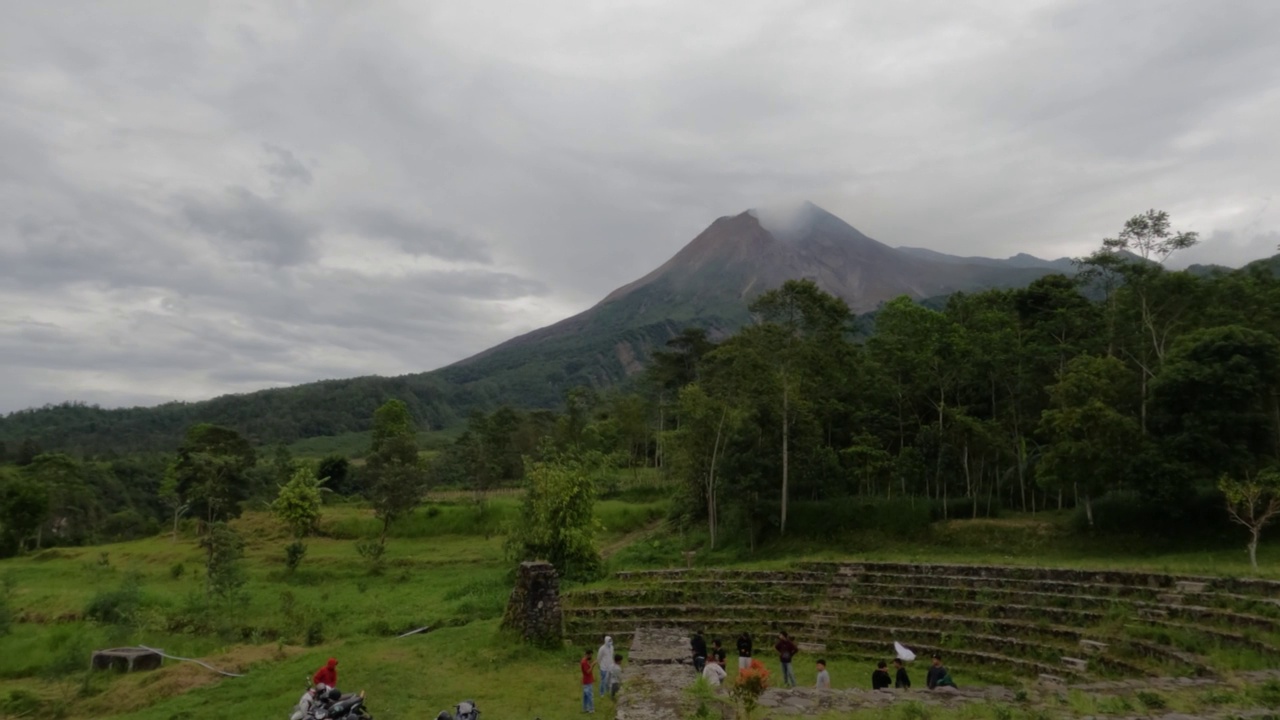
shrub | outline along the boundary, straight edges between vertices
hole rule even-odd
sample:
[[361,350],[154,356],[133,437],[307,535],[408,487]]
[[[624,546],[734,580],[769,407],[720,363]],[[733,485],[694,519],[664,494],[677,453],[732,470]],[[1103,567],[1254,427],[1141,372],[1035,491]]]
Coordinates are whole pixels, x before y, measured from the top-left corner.
[[176,580],[181,578],[185,572],[185,565],[179,561],[170,567],[169,571],[171,578]]
[[1139,691],[1136,696],[1140,704],[1147,710],[1159,710],[1167,707],[1167,702],[1163,696],[1158,693],[1150,691]]
[[748,668],[740,670],[732,688],[732,694],[743,710],[745,717],[750,718],[758,704],[759,696],[769,687],[769,672],[759,660],[753,658]]
[[10,691],[7,697],[0,701],[0,714],[5,717],[24,718],[40,716],[43,705],[43,701],[35,694],[23,689],[16,689]]
[[106,591],[100,591],[91,598],[84,612],[86,618],[102,623],[113,624],[128,624],[135,619],[142,604],[140,578],[135,574],[129,574],[118,589]]
[[294,572],[300,564],[305,556],[308,547],[300,540],[296,540],[285,547],[285,562],[289,572]]
[[0,582],[0,636],[8,635],[11,631],[13,619],[13,611],[11,605],[11,598],[14,590],[15,584],[11,576],[5,576]]
[[309,647],[313,647],[322,644],[324,640],[323,623],[319,620],[314,620],[307,628],[305,638],[305,644]]
[[381,570],[386,547],[377,539],[360,539],[355,544],[355,548],[359,555],[369,564],[371,572],[376,572]]

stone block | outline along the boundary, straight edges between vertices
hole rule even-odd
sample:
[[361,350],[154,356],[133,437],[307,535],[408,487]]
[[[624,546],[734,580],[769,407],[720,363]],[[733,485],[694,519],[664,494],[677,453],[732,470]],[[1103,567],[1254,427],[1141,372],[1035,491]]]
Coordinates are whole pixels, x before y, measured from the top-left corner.
[[558,575],[554,567],[549,562],[523,562],[520,566],[516,584],[509,599],[502,623],[503,628],[517,630],[526,641],[544,645],[557,646],[563,642],[563,613],[560,600]]
[[1204,582],[1188,581],[1179,581],[1175,582],[1176,591],[1183,593],[1204,593],[1208,585]]
[[1088,672],[1088,661],[1084,659],[1063,656],[1061,659],[1062,662],[1068,669],[1079,672]]
[[1079,639],[1079,645],[1082,650],[1087,653],[1096,655],[1104,653],[1109,647],[1107,643],[1085,639]]

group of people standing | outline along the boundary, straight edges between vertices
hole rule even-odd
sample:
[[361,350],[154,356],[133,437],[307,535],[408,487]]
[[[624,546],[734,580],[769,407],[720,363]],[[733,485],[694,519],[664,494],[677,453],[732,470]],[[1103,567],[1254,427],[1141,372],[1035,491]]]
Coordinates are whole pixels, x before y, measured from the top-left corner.
[[[585,650],[580,663],[580,669],[582,676],[582,700],[584,713],[594,713],[594,700],[607,694],[615,699],[621,685],[623,656],[615,651],[612,637],[607,635],[596,654],[597,660],[593,660],[593,653],[589,648]],[[598,689],[596,685],[595,670],[599,669],[600,675]]]
[[[721,686],[728,676],[726,669],[727,652],[719,638],[713,638],[710,648],[702,631],[697,631],[690,640],[694,669],[713,686]],[[911,681],[903,660],[900,658],[893,660],[895,674],[891,678],[886,661],[879,661],[877,667],[872,673],[871,682],[873,690],[894,688],[906,690],[911,688]],[[801,650],[786,631],[778,633],[774,648],[778,654],[783,673],[784,684],[788,687],[796,687],[797,683],[793,668],[793,660]],[[940,656],[935,654],[926,676],[926,684],[929,689],[946,686],[956,687]],[[740,672],[749,668],[755,648],[751,633],[743,632],[737,639],[738,668]],[[816,688],[828,689],[832,686],[825,659],[816,659]]]

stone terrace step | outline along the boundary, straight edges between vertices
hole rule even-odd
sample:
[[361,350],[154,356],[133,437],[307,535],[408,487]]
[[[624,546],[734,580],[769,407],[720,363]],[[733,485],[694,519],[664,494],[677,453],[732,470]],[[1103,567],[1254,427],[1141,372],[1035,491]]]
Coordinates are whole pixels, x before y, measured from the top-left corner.
[[[686,606],[652,606],[643,608],[618,608],[627,612],[627,620],[612,618],[583,623],[571,618],[567,626],[572,634],[603,635],[619,625],[659,626],[679,626],[694,629],[722,628],[734,634],[745,626],[754,627],[765,626],[769,635],[787,626],[799,640],[819,640],[828,645],[845,641],[873,640],[889,648],[896,640],[910,645],[928,641],[934,648],[958,641],[968,651],[1008,654],[1010,650],[1018,650],[1014,655],[1048,663],[1075,649],[1075,644],[1069,641],[993,635],[985,632],[970,632],[951,623],[922,622],[923,618],[900,616],[894,619],[904,622],[899,626],[879,622],[863,624],[841,621],[822,628],[820,636],[807,638],[805,627],[761,619],[760,606],[750,606],[741,617],[736,607],[720,606],[711,610]],[[1136,659],[1108,657],[1097,659],[1098,666],[1123,675],[1157,675],[1163,670]],[[716,612],[713,618],[707,612]]]
[[1280,581],[1246,578],[1176,575],[1150,572],[1013,566],[924,563],[870,562],[804,562],[795,564],[798,569],[814,572],[827,572],[835,576],[849,576],[867,572],[899,573],[1061,581],[1066,582],[1111,584],[1176,589],[1179,582],[1203,585],[1203,591],[1224,591],[1263,598],[1280,598]]

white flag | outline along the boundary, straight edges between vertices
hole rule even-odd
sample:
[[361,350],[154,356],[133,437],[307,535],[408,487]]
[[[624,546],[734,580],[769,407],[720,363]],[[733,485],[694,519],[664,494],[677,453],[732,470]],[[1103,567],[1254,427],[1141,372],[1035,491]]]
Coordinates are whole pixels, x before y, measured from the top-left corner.
[[916,658],[915,654],[909,649],[895,641],[894,646],[897,658],[907,662],[914,661]]

